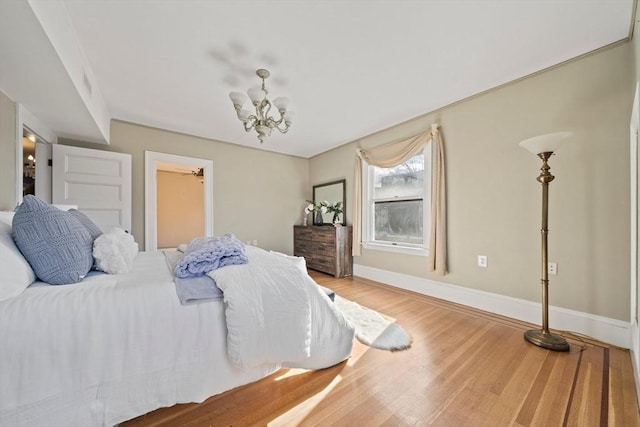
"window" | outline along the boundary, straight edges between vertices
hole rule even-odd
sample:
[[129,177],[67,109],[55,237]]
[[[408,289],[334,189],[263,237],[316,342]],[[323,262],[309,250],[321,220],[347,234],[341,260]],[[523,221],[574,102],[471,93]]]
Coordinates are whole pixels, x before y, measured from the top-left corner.
[[427,255],[429,231],[431,171],[431,157],[429,148],[422,152],[395,167],[382,168],[364,164],[363,177],[363,243],[365,248]]

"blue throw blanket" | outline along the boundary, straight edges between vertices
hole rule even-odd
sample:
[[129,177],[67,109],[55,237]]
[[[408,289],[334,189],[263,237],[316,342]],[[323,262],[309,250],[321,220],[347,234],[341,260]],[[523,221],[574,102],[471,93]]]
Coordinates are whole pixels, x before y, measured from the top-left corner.
[[193,239],[186,248],[184,257],[176,266],[174,270],[175,275],[179,278],[198,277],[216,269],[227,265],[246,264],[248,261],[244,248],[244,244],[237,239],[233,234],[227,234],[217,237],[202,237]]

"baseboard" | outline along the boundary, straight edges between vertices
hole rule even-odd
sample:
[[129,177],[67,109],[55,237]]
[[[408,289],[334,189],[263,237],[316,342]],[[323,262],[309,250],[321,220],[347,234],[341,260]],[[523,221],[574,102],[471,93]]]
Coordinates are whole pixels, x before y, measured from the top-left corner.
[[[407,290],[453,302],[512,318],[540,325],[541,315],[541,304],[521,299],[464,287],[366,266],[354,264],[353,269],[354,276],[358,276]],[[630,323],[605,317],[554,306],[549,306],[549,323],[551,328],[557,330],[570,331],[589,336],[598,340],[624,348],[630,348]]]
[[637,400],[640,404],[640,342],[637,340],[640,335],[639,330],[640,326],[635,320],[631,323],[630,330],[630,352],[636,388],[636,394]]

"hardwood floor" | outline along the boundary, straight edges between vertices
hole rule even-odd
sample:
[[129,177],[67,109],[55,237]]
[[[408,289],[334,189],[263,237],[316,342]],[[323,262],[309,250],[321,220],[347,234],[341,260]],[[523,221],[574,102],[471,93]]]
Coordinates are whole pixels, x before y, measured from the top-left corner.
[[560,353],[544,350],[525,342],[522,335],[531,325],[358,278],[337,279],[320,273],[311,272],[314,278],[340,295],[395,318],[413,337],[412,347],[407,351],[393,352],[371,349],[356,341],[352,357],[339,365],[320,371],[282,370],[262,380],[213,397],[201,404],[184,404],[158,410],[122,424],[126,426],[240,426],[245,425],[304,426],[424,426],[640,426],[640,421],[629,351],[570,335],[565,335],[571,345],[570,352]]

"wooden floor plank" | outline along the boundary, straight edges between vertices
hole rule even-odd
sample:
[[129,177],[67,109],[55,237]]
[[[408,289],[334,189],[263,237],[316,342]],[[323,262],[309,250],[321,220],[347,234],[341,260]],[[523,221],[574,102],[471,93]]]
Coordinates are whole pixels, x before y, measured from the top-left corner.
[[453,426],[522,426],[545,425],[599,426],[603,417],[605,426],[640,426],[629,352],[587,339],[583,344],[570,335],[571,352],[557,353],[536,347],[525,341],[521,334],[532,325],[356,277],[339,279],[312,271],[312,277],[338,294],[396,319],[413,337],[412,348],[401,352],[389,352],[369,348],[355,341],[351,359],[333,367],[320,371],[282,370],[262,380],[213,397],[201,404],[187,404],[161,409],[122,424],[122,426],[295,426],[331,425],[336,426]]

